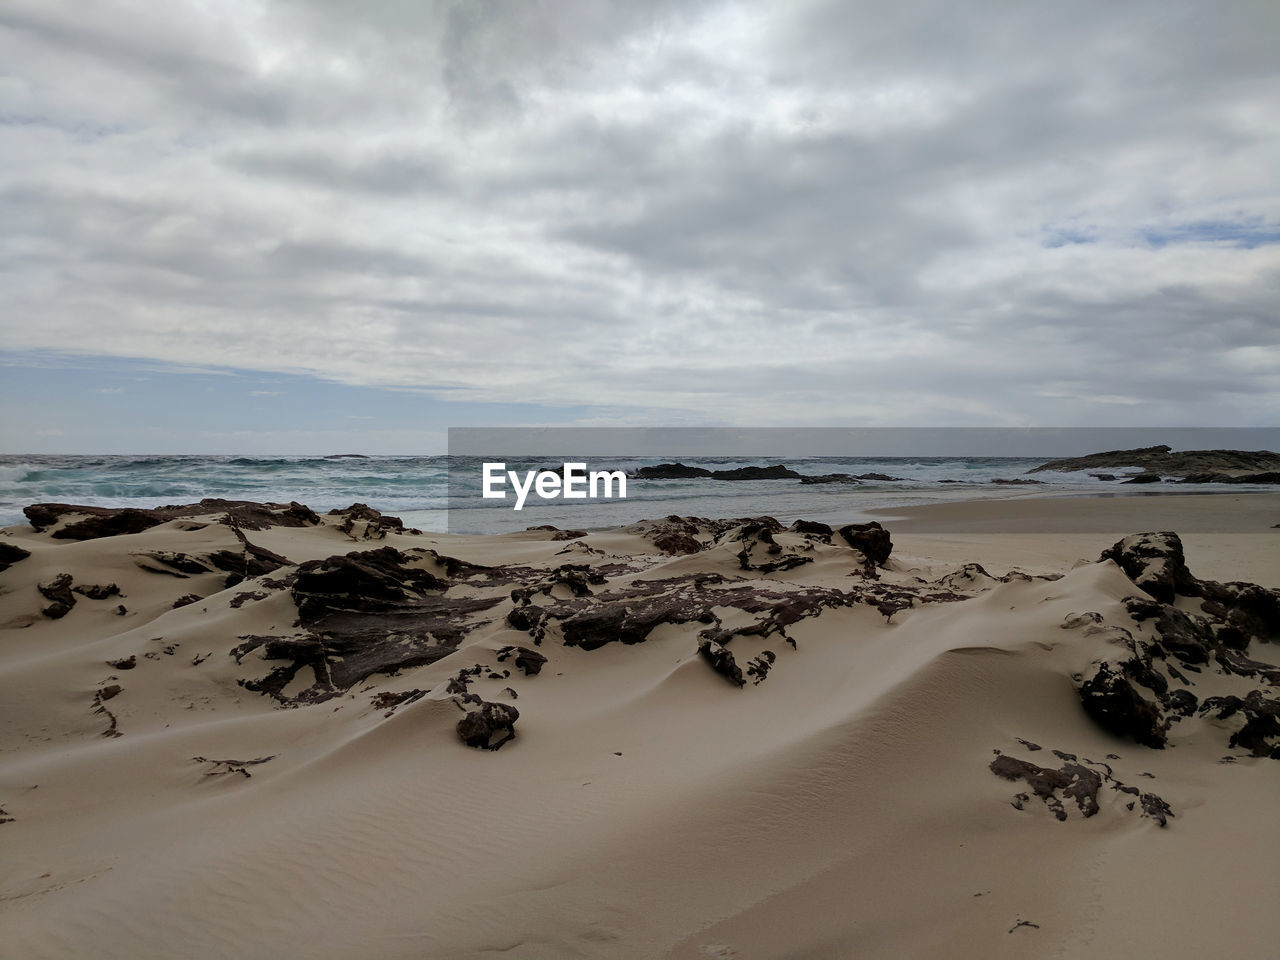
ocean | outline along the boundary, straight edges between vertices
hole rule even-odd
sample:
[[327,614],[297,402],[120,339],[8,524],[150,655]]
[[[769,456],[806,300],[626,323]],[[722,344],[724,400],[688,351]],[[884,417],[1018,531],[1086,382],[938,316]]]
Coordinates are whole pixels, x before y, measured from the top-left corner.
[[[627,500],[529,501],[521,512],[512,510],[512,501],[480,498],[480,457],[453,457],[453,500],[450,496],[450,458],[443,456],[308,457],[304,456],[26,456],[0,455],[0,527],[25,523],[21,508],[34,502],[61,502],[114,507],[146,507],[194,502],[206,497],[303,503],[320,513],[360,501],[422,530],[473,533],[503,532],[546,523],[564,527],[604,527],[669,515],[720,517],[771,515],[786,523],[801,517],[828,522],[858,520],[865,511],[946,501],[1090,493],[1219,492],[1271,489],[1249,485],[1161,485],[1119,486],[1082,472],[1025,474],[1046,458],[966,457],[615,458],[592,460],[590,468],[630,471],[671,460],[715,470],[782,462],[803,475],[878,473],[901,479],[850,484],[803,484],[796,480],[719,481],[707,480],[628,480]],[[534,461],[517,457],[506,461],[510,470],[558,467],[557,457],[541,457]],[[1001,485],[994,480],[1035,479],[1043,482],[1035,485]],[[1116,475],[1141,471],[1113,470]]]

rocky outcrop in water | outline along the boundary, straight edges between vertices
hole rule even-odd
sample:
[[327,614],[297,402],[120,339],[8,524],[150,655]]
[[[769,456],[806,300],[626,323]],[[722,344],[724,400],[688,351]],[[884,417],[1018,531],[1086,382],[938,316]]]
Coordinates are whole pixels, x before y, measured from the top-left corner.
[[1152,447],[1107,451],[1079,457],[1051,460],[1026,472],[1057,471],[1068,472],[1093,469],[1132,467],[1142,468],[1148,473],[1160,476],[1183,477],[1200,474],[1236,475],[1280,470],[1280,454],[1270,451],[1206,450],[1175,452],[1167,444]]

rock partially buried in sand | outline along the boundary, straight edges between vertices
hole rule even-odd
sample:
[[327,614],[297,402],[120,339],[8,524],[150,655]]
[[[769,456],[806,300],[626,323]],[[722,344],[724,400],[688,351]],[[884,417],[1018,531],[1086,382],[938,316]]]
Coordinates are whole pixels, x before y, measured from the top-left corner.
[[38,584],[38,591],[47,599],[52,602],[42,610],[43,615],[52,619],[59,619],[68,614],[77,601],[72,591],[73,576],[68,573],[63,573],[56,576],[53,580]]
[[699,641],[698,648],[698,653],[714,670],[739,687],[745,686],[745,679],[731,652],[723,645],[711,639],[704,638]]
[[0,542],[0,572],[3,572],[13,565],[30,556],[30,552],[22,548],[12,544]]
[[24,508],[24,513],[37,532],[42,532],[67,517],[78,517],[50,535],[55,539],[85,540],[138,533],[174,519],[223,514],[222,522],[238,528],[258,530],[274,526],[298,527],[320,524],[320,518],[306,506],[295,501],[288,504],[233,501],[215,498],[207,498],[196,504],[166,506],[150,509],[112,508],[56,503],[33,504]]
[[867,523],[850,524],[840,528],[838,533],[850,546],[862,552],[869,565],[883,567],[887,562],[892,552],[892,543],[889,533],[878,522],[872,521]]
[[1177,592],[1190,597],[1198,595],[1197,582],[1187,568],[1181,540],[1175,532],[1166,531],[1131,535],[1124,538],[1102,553],[1100,560],[1114,560],[1135,584],[1162,603],[1172,603]]
[[468,712],[457,724],[457,732],[459,737],[466,745],[480,749],[496,750],[515,737],[514,724],[519,719],[519,710],[513,705],[486,701],[482,701],[479,709]]
[[1161,750],[1166,744],[1169,724],[1156,704],[1144,698],[1123,674],[1114,672],[1103,662],[1098,670],[1080,689],[1080,697],[1086,713],[1100,725],[1117,736],[1130,736],[1138,743]]

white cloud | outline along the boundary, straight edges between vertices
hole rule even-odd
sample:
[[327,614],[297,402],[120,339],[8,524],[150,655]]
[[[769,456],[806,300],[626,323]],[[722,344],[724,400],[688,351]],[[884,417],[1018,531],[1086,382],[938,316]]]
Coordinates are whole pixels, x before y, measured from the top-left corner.
[[[453,2],[342,4],[319,2],[261,5],[20,0],[0,11],[0,92],[8,106],[0,134],[0,349],[65,351],[293,373],[465,399],[588,405],[605,422],[1074,424],[1105,415],[1143,424],[1273,422],[1279,414],[1275,304],[1280,293],[1280,126],[1269,106],[1280,99],[1273,45],[1280,19],[1272,3],[1019,5],[1001,10],[946,3],[631,3],[590,0],[500,5]],[[1253,240],[1227,239],[1204,224],[1249,224]]]

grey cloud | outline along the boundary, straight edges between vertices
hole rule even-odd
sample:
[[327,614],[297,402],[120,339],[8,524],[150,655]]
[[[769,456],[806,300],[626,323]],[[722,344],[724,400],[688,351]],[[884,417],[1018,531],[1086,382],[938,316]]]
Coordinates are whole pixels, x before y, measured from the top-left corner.
[[[1271,171],[1280,166],[1280,134],[1266,107],[1280,92],[1271,43],[1280,25],[1274,4],[1074,4],[841,3],[415,2],[275,2],[236,22],[176,0],[142,24],[137,6],[19,3],[0,13],[0,52],[16,78],[13,119],[0,124],[0,265],[5,285],[0,345],[12,350],[59,349],[311,373],[331,379],[477,399],[586,405],[604,415],[729,422],[1081,422],[1215,422],[1277,415],[1279,246],[1269,239],[1280,212]],[[1219,242],[1199,225],[1253,224],[1250,243]]]

